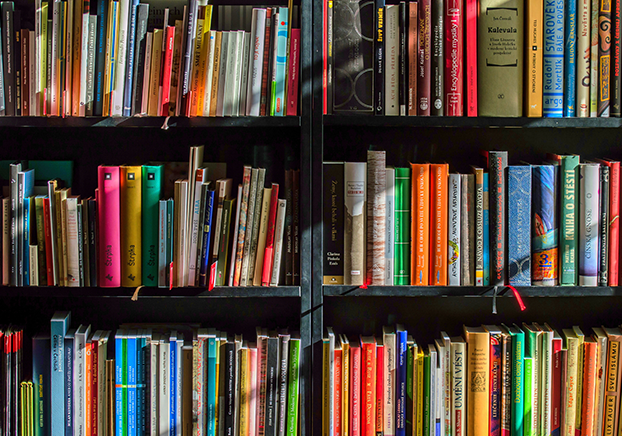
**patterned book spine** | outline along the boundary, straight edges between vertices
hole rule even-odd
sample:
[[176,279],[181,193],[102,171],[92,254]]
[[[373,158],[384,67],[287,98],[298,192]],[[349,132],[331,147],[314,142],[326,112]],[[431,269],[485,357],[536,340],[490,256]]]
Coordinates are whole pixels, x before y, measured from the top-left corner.
[[365,223],[366,209],[365,205],[367,185],[366,181],[367,171],[367,163],[350,162],[346,162],[344,168],[345,210],[345,246],[344,251],[345,255],[344,268],[345,273],[344,284],[361,286],[365,280],[365,269],[366,265],[365,258],[366,251],[365,238],[366,233],[365,228]]
[[430,224],[432,229],[431,233],[430,248],[430,269],[431,285],[440,286],[447,286],[447,254],[448,250],[447,241],[447,221],[448,209],[447,190],[448,164],[431,164],[430,168],[431,172],[431,191]]
[[475,176],[475,248],[474,252],[475,272],[475,286],[483,286],[484,268],[484,231],[483,218],[484,194],[483,189],[484,173],[482,168],[473,168],[473,172]]
[[503,151],[491,151],[489,155],[490,183],[490,216],[490,245],[491,267],[491,285],[497,286],[501,286],[505,284],[506,274],[505,244],[506,214],[505,204],[506,200],[505,195],[506,182],[505,177],[505,170],[507,166],[507,152]]
[[503,350],[502,336],[500,331],[490,329],[490,405],[490,423],[489,436],[501,436],[501,399],[502,391],[501,387],[502,365],[502,348]]
[[474,236],[475,232],[474,225],[474,185],[475,177],[471,174],[463,174],[461,177],[461,230],[460,234],[461,240],[460,246],[461,256],[461,286],[474,286]]
[[544,69],[543,110],[544,116],[551,117],[562,117],[564,108],[564,7],[564,0],[550,1],[545,0],[545,10],[544,31],[547,38],[544,39]]
[[443,96],[444,92],[444,53],[443,49],[444,39],[443,30],[444,32],[444,26],[443,22],[445,10],[445,0],[432,0],[431,17],[431,29],[432,33],[431,50],[431,115],[436,116],[444,116],[444,100]]
[[448,286],[460,286],[461,259],[460,258],[460,240],[461,218],[461,209],[460,205],[461,197],[461,183],[459,174],[450,174],[448,181],[448,201],[449,205],[448,228]]
[[599,21],[600,0],[591,0],[590,15],[591,20],[590,23],[590,81],[589,89],[590,87],[589,109],[590,117],[597,117],[598,113],[599,83],[600,85],[599,62]]
[[445,0],[445,69],[445,110],[447,116],[464,116],[463,94],[464,82],[463,78],[464,62],[463,58],[464,54],[463,23],[464,9],[463,2],[459,0]]
[[567,0],[565,3],[566,8],[565,13],[565,40],[564,63],[564,71],[565,75],[564,86],[564,117],[573,117],[577,114],[576,109],[575,99],[577,88],[576,79],[577,73],[577,0]]
[[418,49],[419,53],[418,72],[418,89],[417,93],[418,99],[418,115],[423,116],[430,116],[431,82],[431,61],[430,57],[431,53],[432,34],[431,29],[431,0],[418,0],[419,7],[418,16],[419,26],[418,30],[419,34]]
[[579,164],[579,171],[580,175],[579,220],[579,251],[578,255],[579,261],[579,286],[597,286],[599,242],[598,236],[599,222],[599,164]]
[[512,365],[513,361],[512,356],[512,337],[507,331],[503,330],[502,333],[502,352],[501,375],[501,389],[502,393],[500,403],[501,416],[500,429],[500,436],[510,436],[511,432],[511,422],[512,390]]
[[557,166],[547,165],[539,165],[533,167],[533,215],[532,236],[533,286],[557,286],[558,274],[558,235],[556,210],[557,204],[557,189],[556,172]]
[[622,76],[620,70],[620,66],[621,58],[620,54],[621,44],[620,34],[621,18],[621,2],[618,0],[612,1],[611,24],[611,34],[612,38],[611,55],[611,90],[610,111],[610,115],[614,117],[618,117],[622,116]]
[[465,325],[464,330],[467,347],[467,373],[468,377],[467,388],[467,424],[466,435],[480,435],[489,434],[490,404],[490,340],[489,333],[482,327],[466,327]]
[[482,215],[483,221],[483,286],[489,286],[491,281],[490,244],[490,218],[489,185],[489,173],[485,172],[483,175],[483,211]]
[[509,230],[508,241],[508,281],[511,286],[531,286],[531,243],[530,239],[531,217],[532,170],[529,165],[508,166],[508,196],[512,199],[508,206],[508,226]]
[[577,280],[577,244],[578,240],[577,229],[577,221],[576,210],[578,210],[578,190],[577,169],[579,162],[579,156],[575,155],[566,155],[561,157],[561,165],[562,177],[561,196],[560,243],[560,284],[565,285],[576,286]]
[[527,41],[525,45],[526,81],[525,82],[525,114],[529,117],[541,117],[543,113],[543,90],[546,102],[547,84],[550,92],[553,80],[552,68],[546,69],[546,63],[543,69],[543,58],[546,59],[546,55],[543,56],[543,49],[545,49],[547,44],[543,39],[544,34],[543,26],[548,28],[548,22],[553,26],[554,21],[546,21],[543,23],[544,16],[545,0],[534,0],[525,3],[526,35]]
[[412,172],[412,202],[413,206],[412,211],[413,216],[412,223],[413,255],[411,259],[411,285],[424,286],[428,285],[429,273],[428,269],[429,255],[429,225],[430,191],[429,187],[430,181],[430,164],[411,164]]
[[465,48],[466,54],[466,96],[467,116],[474,117],[478,115],[478,102],[477,79],[477,66],[478,62],[477,57],[477,36],[478,32],[477,25],[477,21],[479,10],[478,0],[465,0],[466,30]]
[[577,34],[576,51],[577,55],[576,59],[577,63],[576,94],[576,116],[581,117],[590,117],[590,53],[591,49],[590,26],[590,16],[591,0],[577,0]]
[[[612,5],[612,0],[599,0],[599,6],[598,29],[598,76],[599,74],[598,87],[597,116],[602,117],[609,117],[610,113],[610,104],[612,85],[611,81],[612,75],[612,67],[611,61],[612,57],[611,48],[611,41],[612,35],[611,31]],[[619,69],[619,65],[613,69]]]
[[366,283],[372,285],[385,285],[385,242],[386,198],[385,194],[386,184],[386,151],[368,151],[367,156],[367,244]]
[[608,286],[608,281],[609,259],[608,255],[609,245],[609,204],[610,182],[610,168],[605,165],[601,165],[600,170],[600,200],[599,204],[600,216],[599,241],[600,241],[599,252],[599,257],[600,261],[599,268],[599,286]]
[[324,230],[323,234],[324,246],[323,284],[343,284],[344,274],[344,211],[343,207],[344,201],[344,167],[343,163],[323,163],[324,173]]
[[396,168],[395,197],[395,252],[394,256],[395,260],[393,285],[410,285],[410,263],[411,241],[411,173],[410,168]]

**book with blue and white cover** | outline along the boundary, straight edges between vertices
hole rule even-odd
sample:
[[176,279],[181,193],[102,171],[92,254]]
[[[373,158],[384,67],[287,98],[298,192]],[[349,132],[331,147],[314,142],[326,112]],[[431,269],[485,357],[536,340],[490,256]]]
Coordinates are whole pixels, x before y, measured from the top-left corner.
[[[50,323],[51,341],[50,366],[51,364],[51,398],[65,398],[65,368],[64,339],[69,327],[71,323],[71,314],[67,311],[59,311],[54,313]],[[51,403],[51,436],[64,436],[65,430],[66,403],[63,401],[56,401]]]
[[287,56],[288,26],[288,19],[289,15],[287,7],[279,7],[278,18],[278,22],[276,28],[277,35],[276,44],[276,59],[275,78],[272,84],[272,111],[271,115],[276,116],[281,116],[285,115],[284,109],[285,103],[285,95]]
[[533,270],[532,277],[534,286],[554,286],[558,284],[558,273],[559,269],[558,254],[558,231],[557,209],[558,205],[557,184],[559,166],[549,165],[533,165],[533,197],[532,201],[533,211],[532,242],[532,254]]
[[543,65],[543,116],[548,117],[562,117],[564,110],[564,18],[564,0],[545,0],[544,11],[544,42]]
[[508,279],[510,286],[531,286],[531,204],[532,182],[532,168],[528,165],[508,166],[508,196],[511,200],[508,204]]
[[565,35],[564,68],[564,117],[576,117],[576,70],[577,66],[576,62],[577,58],[576,50],[577,24],[577,0],[565,0],[565,22],[564,31]]

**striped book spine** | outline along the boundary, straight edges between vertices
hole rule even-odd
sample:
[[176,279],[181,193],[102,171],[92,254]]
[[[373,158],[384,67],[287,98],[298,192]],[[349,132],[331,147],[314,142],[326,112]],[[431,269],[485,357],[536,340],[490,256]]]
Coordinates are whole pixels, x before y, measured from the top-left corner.
[[544,18],[544,44],[543,69],[544,73],[543,90],[543,115],[546,117],[562,117],[564,106],[564,12],[564,0],[545,0]]
[[[612,66],[611,60],[612,58],[611,45],[612,32],[611,34],[612,0],[599,0],[599,6],[598,31],[599,35],[598,54],[598,89],[597,116],[602,117],[609,117],[610,113],[610,106],[612,83],[611,84]],[[619,66],[614,66],[614,69],[619,69]]]

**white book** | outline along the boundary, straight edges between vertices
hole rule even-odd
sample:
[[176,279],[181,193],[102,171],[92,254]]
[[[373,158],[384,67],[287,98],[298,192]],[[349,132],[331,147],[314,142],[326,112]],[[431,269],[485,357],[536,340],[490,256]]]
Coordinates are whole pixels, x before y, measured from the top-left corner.
[[150,79],[151,63],[153,40],[153,32],[149,32],[146,34],[145,57],[145,61],[143,77],[143,85],[142,94],[140,114],[146,114],[148,110],[149,88]]
[[367,229],[365,224],[367,189],[367,162],[345,162],[344,167],[345,223],[345,259],[344,264],[345,278],[345,284],[352,285],[361,285],[365,282],[366,260],[366,233]]
[[263,267],[265,261],[264,256],[267,233],[268,221],[271,198],[272,188],[263,188],[263,195],[260,210],[260,220],[258,232],[254,270],[254,274],[252,276],[252,284],[255,286],[261,286],[261,282]]
[[149,360],[150,358],[150,367],[149,380],[150,384],[149,388],[150,412],[150,431],[149,436],[160,436],[159,429],[159,397],[159,381],[160,365],[159,361],[160,355],[160,336],[156,334],[153,334],[151,340]]
[[386,190],[385,210],[386,216],[385,235],[385,283],[388,285],[394,283],[395,254],[395,168],[391,167],[385,169],[386,175]]
[[244,62],[243,61],[245,42],[247,38],[247,32],[240,30],[238,32],[237,43],[235,48],[234,73],[232,89],[233,95],[232,100],[231,116],[240,116],[240,100],[242,81],[242,70]]
[[82,13],[82,29],[81,42],[80,77],[79,104],[79,116],[85,116],[86,114],[87,93],[88,81],[88,62],[89,54],[93,52],[89,46],[90,25],[91,17],[90,13]]
[[254,229],[253,224],[256,212],[259,168],[252,168],[248,205],[246,232],[245,238],[241,273],[240,282],[240,286],[245,286],[249,285],[248,280],[250,257],[250,253]]
[[463,388],[466,386],[466,344],[463,338],[458,337],[451,340],[451,359],[452,363],[451,367],[452,375],[451,414],[452,418],[451,422],[451,426],[454,436],[465,436],[466,412],[466,389]]
[[385,20],[385,60],[385,70],[384,74],[385,80],[385,115],[395,116],[399,116],[399,19],[399,5],[386,5]]
[[78,234],[78,213],[77,211],[78,197],[69,197],[65,200],[66,208],[67,247],[67,264],[68,286],[73,287],[80,287],[79,258],[79,250],[80,238]]
[[96,41],[96,37],[97,23],[98,19],[97,15],[89,15],[88,48],[87,68],[86,85],[86,100],[85,102],[86,108],[91,108],[88,115],[92,115],[94,102],[95,74],[95,63]]
[[240,183],[238,186],[238,191],[236,203],[236,212],[234,226],[234,231],[232,240],[231,244],[232,244],[229,267],[230,273],[228,282],[228,286],[233,286],[235,268],[234,267],[235,263],[237,242],[239,230],[239,224],[241,204],[243,191],[243,187]]
[[[226,73],[224,78],[225,84],[223,98],[223,116],[233,116],[233,105],[236,68],[236,64],[239,34],[237,31],[229,31],[228,36],[227,51],[221,50],[221,63],[222,61],[222,56],[225,55],[225,62],[224,62]],[[221,79],[223,78],[221,74]]]
[[439,374],[438,365],[438,355],[434,344],[428,344],[428,350],[430,358],[430,415],[429,417],[430,429],[436,428],[436,420],[438,412],[438,404],[437,406],[438,396],[437,385],[439,381],[438,378]]
[[252,40],[250,32],[245,32],[244,35],[243,50],[241,70],[240,96],[239,103],[239,115],[242,116],[248,115],[246,113],[246,107],[249,71],[250,58],[251,48],[251,40]]
[[211,105],[211,98],[213,75],[214,64],[215,46],[216,35],[217,31],[211,30],[209,33],[208,42],[209,46],[208,51],[208,62],[206,71],[205,90],[204,94],[203,115],[205,117],[209,116]]
[[270,286],[278,286],[280,279],[280,273],[283,245],[283,236],[285,224],[286,208],[286,199],[278,199],[274,246],[274,257],[273,268]]
[[38,250],[38,245],[29,245],[29,255],[30,277],[30,286],[39,286],[39,281]]
[[440,429],[439,435],[445,435],[445,426],[444,415],[445,409],[444,405],[446,384],[445,379],[446,362],[445,361],[445,346],[444,341],[437,339],[435,341],[435,345],[437,353],[437,381],[434,387],[436,398],[436,421]]
[[[34,0],[35,10],[35,28],[34,32],[35,42],[35,59],[39,60],[42,59],[43,53],[42,47],[43,31],[43,26],[42,17],[43,13],[42,0]],[[35,106],[31,106],[34,110],[34,115],[39,116],[43,115],[40,110],[40,105],[37,103],[43,89],[44,85],[42,85],[42,73],[41,68],[36,68],[34,75],[29,77],[34,77],[34,83],[36,95],[35,100]],[[41,67],[42,62],[38,61],[36,65]]]
[[115,62],[115,71],[113,92],[111,110],[111,116],[121,116],[123,111],[124,89],[126,78],[126,65],[128,34],[129,28],[130,6],[130,0],[119,0],[119,6],[120,8],[118,26],[117,48]]
[[35,31],[29,31],[29,44],[28,48],[29,52],[28,63],[29,61],[28,67],[29,71],[28,76],[30,79],[28,84],[29,90],[29,106],[30,110],[29,115],[32,116],[36,116],[38,108],[36,82],[36,75],[40,68],[37,68],[37,64],[35,56]]
[[193,201],[194,205],[192,210],[191,229],[189,252],[189,271],[188,286],[197,286],[197,261],[199,229],[199,223],[201,208],[201,186],[207,182],[207,170],[204,168],[199,168],[196,172]]
[[225,96],[226,79],[227,73],[227,63],[229,46],[230,34],[235,32],[223,31],[221,35],[221,40],[220,59],[218,75],[218,90],[216,102],[216,116],[221,118],[224,114]]
[[540,398],[539,403],[540,407],[539,434],[544,435],[551,435],[551,412],[552,390],[553,364],[553,338],[554,332],[545,328],[544,329],[535,324],[534,325],[542,331],[541,337],[540,369],[540,385],[539,389],[540,393]]
[[251,46],[252,52],[252,59],[250,57],[248,78],[246,108],[246,115],[253,116],[259,116],[260,111],[261,88],[263,65],[265,36],[266,8],[254,8],[252,16],[252,30],[251,28],[252,40]]
[[74,403],[74,436],[84,436],[86,433],[86,391],[86,343],[90,335],[91,325],[86,326],[81,324],[76,331],[74,339],[74,366],[73,381]]
[[448,286],[460,286],[461,273],[460,256],[461,220],[461,181],[460,174],[449,174],[448,181],[448,253],[447,257],[448,263]]
[[595,163],[583,163],[579,165],[580,176],[579,215],[579,251],[578,255],[579,259],[579,286],[597,286],[598,282],[599,252],[599,234],[600,222],[599,203],[600,165]]
[[170,398],[170,340],[168,340],[162,335],[159,346],[159,365],[160,369],[159,374],[159,384],[158,388],[159,394],[158,398],[159,410],[159,435],[170,435],[170,407],[171,403]]
[[396,383],[396,373],[397,369],[396,360],[396,354],[397,346],[395,328],[385,326],[383,329],[383,336],[384,352],[383,356],[384,374],[384,390],[383,395],[384,409],[383,426],[385,436],[394,436],[396,431]]

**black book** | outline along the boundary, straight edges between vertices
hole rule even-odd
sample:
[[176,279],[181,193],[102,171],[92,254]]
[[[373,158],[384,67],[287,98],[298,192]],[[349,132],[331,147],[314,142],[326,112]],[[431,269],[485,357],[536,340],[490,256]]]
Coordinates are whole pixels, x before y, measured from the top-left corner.
[[375,107],[374,110],[376,115],[385,115],[385,86],[384,79],[385,57],[385,44],[384,40],[385,32],[385,0],[375,0],[374,21],[374,45],[373,49],[374,53],[374,103]]
[[292,230],[293,234],[292,237],[293,249],[292,266],[293,286],[300,286],[300,188],[300,170],[292,170]]
[[0,8],[2,12],[2,43],[3,65],[4,82],[5,104],[5,112],[7,116],[16,116],[16,106],[15,101],[16,97],[15,84],[15,74],[14,65],[16,61],[14,52],[13,35],[13,2],[6,1],[1,3]]
[[15,96],[15,116],[22,116],[22,79],[21,75],[22,71],[22,59],[21,22],[21,12],[18,10],[13,10],[13,50],[14,54],[13,58],[14,62]]
[[327,36],[327,80],[326,87],[327,109],[327,114],[333,114],[333,103],[334,95],[333,97],[334,65],[334,25],[333,2],[328,0],[327,5],[326,20],[327,30],[326,28]]
[[88,199],[88,248],[89,252],[88,256],[89,264],[89,269],[90,287],[97,287],[97,252],[96,248],[97,234],[97,204],[95,199]]
[[443,24],[444,6],[444,0],[432,0],[431,24],[432,28],[432,48],[431,65],[432,77],[431,90],[432,96],[431,115],[436,116],[444,116],[444,100],[443,96],[444,90],[444,28]]
[[135,58],[133,66],[133,81],[131,114],[140,113],[142,105],[142,100],[144,81],[144,74],[146,43],[146,38],[149,8],[148,4],[142,3],[138,5],[136,25],[135,48],[134,53]]
[[344,166],[343,162],[325,162],[323,165],[323,207],[323,284],[328,285],[335,285],[344,284],[344,170]]
[[235,395],[236,361],[235,357],[236,355],[235,344],[232,340],[228,339],[225,345],[225,365],[224,404],[224,435],[234,435],[235,404]]
[[293,181],[293,170],[286,170],[285,175],[285,188],[286,210],[284,235],[285,245],[284,249],[285,251],[284,260],[285,264],[285,285],[289,286],[293,284],[293,273],[292,269],[293,255]]
[[[78,282],[80,286],[85,286],[85,268],[86,268],[84,255],[83,244],[78,242],[78,255],[79,273]],[[77,223],[78,239],[84,234],[83,225],[83,213],[84,213],[81,202],[76,205],[77,213]]]
[[400,116],[407,116],[408,96],[408,77],[407,32],[407,9],[405,1],[401,1],[399,5],[399,104]]
[[598,281],[598,286],[608,286],[608,263],[609,257],[608,253],[609,245],[609,213],[610,179],[610,167],[606,165],[600,165],[600,197],[599,201],[600,219],[599,239],[600,241],[599,253],[600,259]]
[[277,420],[278,408],[277,410],[278,394],[279,353],[279,339],[275,332],[271,332],[267,340],[268,345],[267,348],[266,385],[266,398],[265,427],[265,432],[264,436],[277,436],[278,425]]
[[[105,64],[106,42],[106,33],[108,21],[108,2],[105,0],[96,0],[97,2],[95,10],[97,15],[96,46],[95,61],[94,86],[94,102],[93,115],[100,116],[103,114],[104,85]],[[48,35],[48,44],[52,41]],[[48,60],[48,66],[50,66],[50,60]],[[49,24],[48,30],[52,28]]]
[[198,12],[198,0],[190,0],[189,4],[187,17],[184,15],[184,33],[182,43],[182,47],[183,57],[180,63],[180,75],[181,83],[179,87],[181,92],[177,101],[180,108],[180,114],[185,115],[189,104],[190,80],[192,65],[192,54],[194,47],[194,42],[196,19]]
[[334,7],[334,65],[334,81],[333,85],[334,105],[333,113],[374,113],[375,98],[373,98],[374,76],[374,3],[370,2],[343,0],[334,0]]
[[490,151],[488,155],[489,178],[490,230],[490,259],[491,265],[490,270],[492,286],[504,286],[506,277],[506,256],[505,252],[506,238],[506,192],[507,151]]

